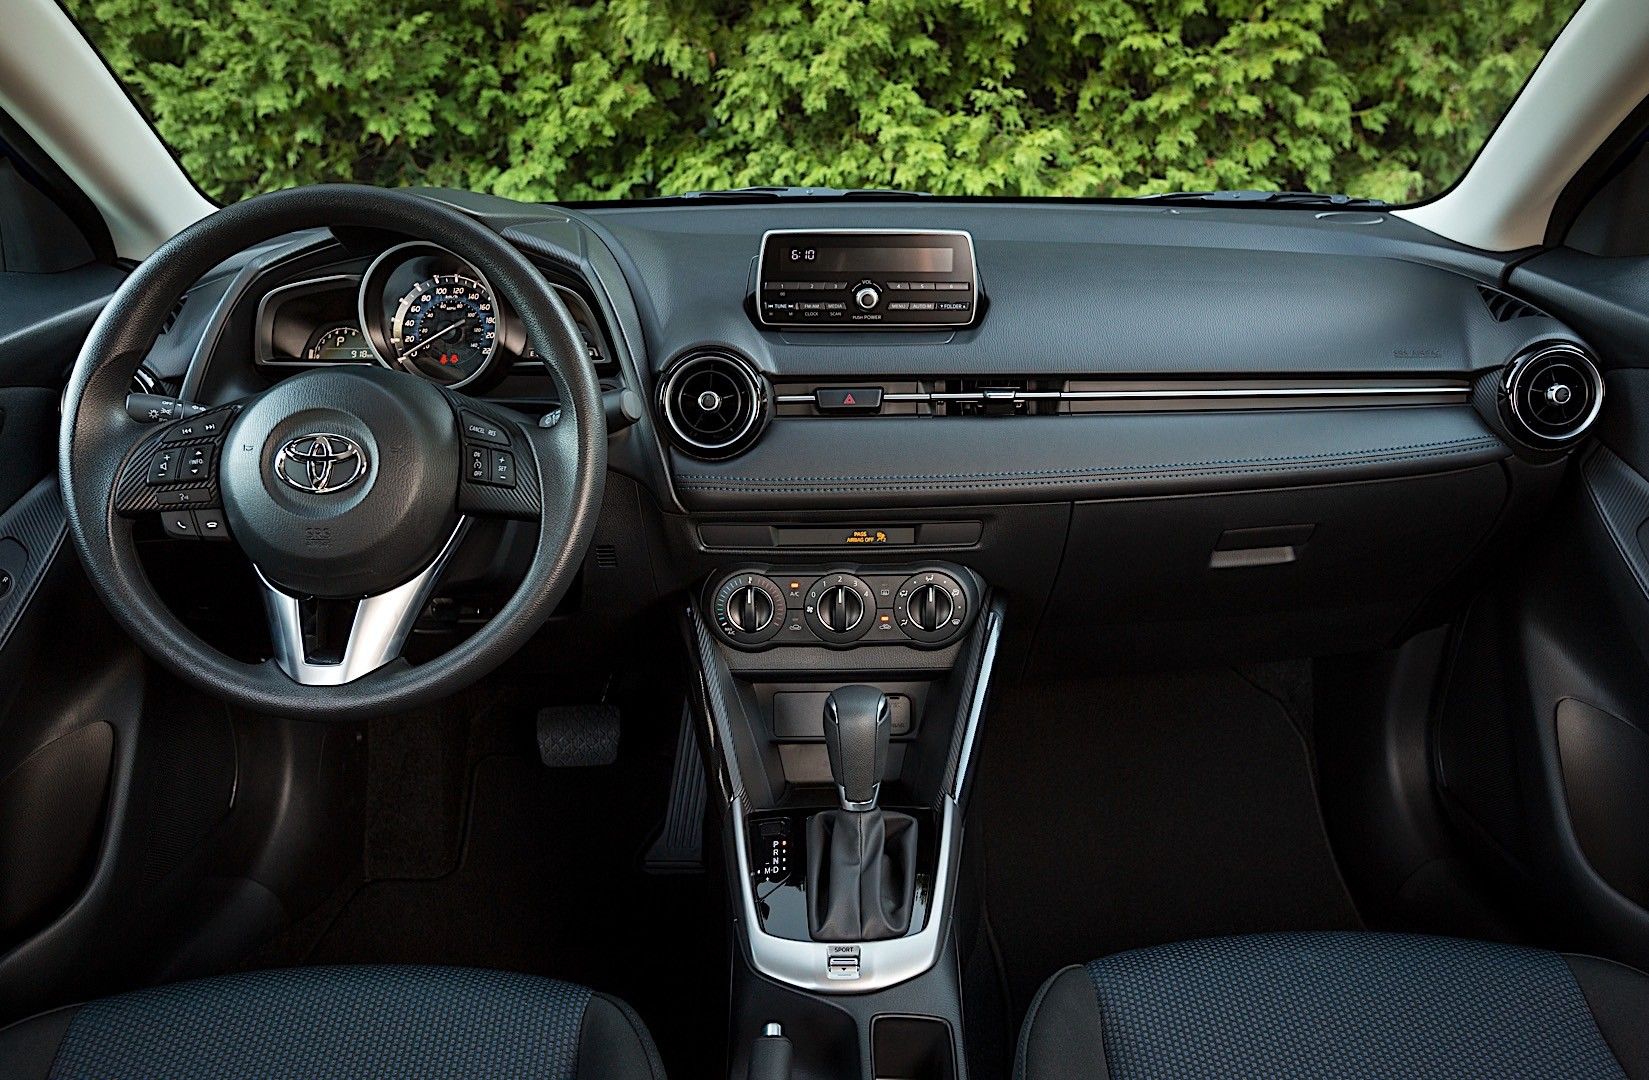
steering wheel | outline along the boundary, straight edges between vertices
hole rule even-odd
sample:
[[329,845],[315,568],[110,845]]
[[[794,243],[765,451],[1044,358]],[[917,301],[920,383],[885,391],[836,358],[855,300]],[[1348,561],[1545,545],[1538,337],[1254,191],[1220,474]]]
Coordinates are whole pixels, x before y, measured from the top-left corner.
[[[415,707],[471,685],[517,651],[548,618],[572,581],[594,532],[606,472],[606,437],[599,385],[568,309],[534,266],[501,236],[451,207],[408,193],[351,185],[321,185],[266,194],[222,209],[175,235],[127,278],[95,321],[68,380],[59,435],[59,475],[68,526],[93,586],[120,624],[159,663],[215,697],[260,712],[306,719],[351,720]],[[375,227],[439,244],[473,265],[518,315],[558,384],[562,417],[547,428],[404,371],[355,366],[304,371],[247,399],[157,426],[132,420],[124,405],[131,380],[177,300],[209,270],[250,247],[297,230],[339,226]],[[138,518],[185,510],[201,526],[226,530],[251,561],[263,590],[274,656],[259,665],[236,660],[213,648],[181,623],[157,594],[140,564],[133,537]],[[522,583],[496,616],[456,647],[415,667],[400,656],[406,637],[471,522],[490,516],[538,522],[537,542]]]

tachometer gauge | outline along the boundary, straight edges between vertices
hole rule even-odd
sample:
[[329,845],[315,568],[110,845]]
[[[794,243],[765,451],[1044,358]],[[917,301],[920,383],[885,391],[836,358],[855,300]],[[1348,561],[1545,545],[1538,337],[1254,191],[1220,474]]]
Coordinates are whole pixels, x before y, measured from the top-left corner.
[[374,357],[360,328],[354,325],[339,325],[320,329],[309,339],[304,352],[304,360],[328,363],[370,363],[374,361]]
[[418,282],[401,298],[391,325],[390,342],[400,366],[449,385],[466,382],[480,374],[491,361],[498,347],[498,323],[495,301],[488,287],[475,278],[456,273],[436,275]]

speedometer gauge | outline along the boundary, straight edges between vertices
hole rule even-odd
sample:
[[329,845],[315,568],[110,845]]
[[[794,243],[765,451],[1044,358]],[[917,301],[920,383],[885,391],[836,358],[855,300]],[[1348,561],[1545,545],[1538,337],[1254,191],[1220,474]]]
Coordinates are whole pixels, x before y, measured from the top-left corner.
[[401,298],[391,325],[390,342],[400,366],[449,385],[467,382],[483,372],[498,349],[498,322],[494,298],[485,283],[464,274],[437,274],[418,282]]

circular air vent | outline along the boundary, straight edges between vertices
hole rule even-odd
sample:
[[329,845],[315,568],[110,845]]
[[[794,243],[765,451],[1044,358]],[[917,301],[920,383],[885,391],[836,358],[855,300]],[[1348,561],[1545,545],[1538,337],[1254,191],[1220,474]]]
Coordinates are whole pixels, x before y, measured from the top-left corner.
[[684,355],[668,369],[660,387],[660,402],[666,423],[677,444],[687,453],[710,459],[731,457],[745,450],[759,437],[769,417],[770,404],[765,381],[748,361],[729,351],[700,350]]
[[1533,446],[1549,448],[1564,445],[1580,437],[1596,419],[1602,405],[1603,383],[1599,370],[1585,352],[1573,345],[1561,343],[1540,346],[1513,361],[1506,371],[1503,388],[1512,434]]

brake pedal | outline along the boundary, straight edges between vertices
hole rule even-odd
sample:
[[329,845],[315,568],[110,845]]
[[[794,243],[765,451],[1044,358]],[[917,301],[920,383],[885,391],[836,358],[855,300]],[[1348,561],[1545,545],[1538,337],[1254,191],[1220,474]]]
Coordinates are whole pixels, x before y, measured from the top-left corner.
[[612,764],[617,760],[621,729],[621,712],[616,706],[604,704],[556,706],[541,708],[537,715],[537,742],[544,765],[554,768],[599,766]]

